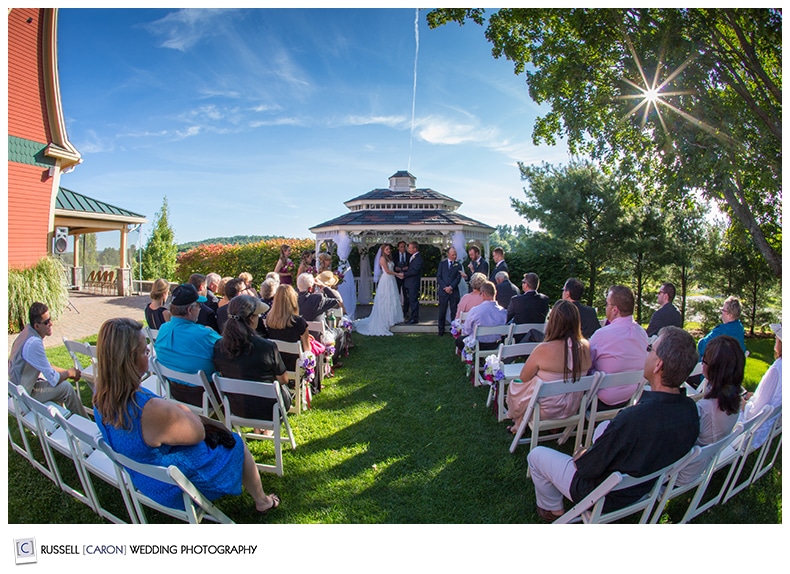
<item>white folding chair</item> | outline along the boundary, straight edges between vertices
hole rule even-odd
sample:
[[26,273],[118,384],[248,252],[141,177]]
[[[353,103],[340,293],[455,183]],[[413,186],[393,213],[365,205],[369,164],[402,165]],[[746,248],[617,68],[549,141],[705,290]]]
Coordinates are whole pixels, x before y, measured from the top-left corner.
[[[753,418],[743,423],[737,423],[733,431],[729,436],[733,439],[720,450],[709,467],[695,493],[681,522],[687,522],[719,503],[724,501],[725,494],[735,471],[743,457],[751,445],[754,432],[759,425],[769,417],[772,410],[768,405]],[[718,492],[711,498],[703,502],[704,497],[714,475],[726,468],[729,470]]]
[[[514,453],[519,444],[530,444],[530,451],[540,442],[557,438],[559,444],[563,444],[573,433],[576,437],[574,450],[580,446],[584,430],[586,406],[588,402],[588,395],[601,375],[596,374],[584,376],[575,382],[562,380],[547,382],[538,379],[533,393],[524,416],[510,445],[510,452]],[[570,416],[558,419],[541,419],[540,399],[561,395],[567,393],[581,393],[579,408]],[[561,430],[561,432],[544,435],[539,434],[545,430]],[[531,436],[527,438],[522,438],[528,425],[531,429]]]
[[[31,465],[51,480],[59,487],[58,477],[51,467],[49,459],[44,452],[38,455],[31,447],[31,438],[28,433],[38,441],[38,421],[36,415],[31,409],[27,400],[30,396],[24,387],[13,383],[9,380],[8,385],[9,403],[8,401],[9,415],[15,416],[17,423],[17,431],[20,435],[18,441],[14,438],[10,424],[8,428],[8,437],[14,451],[26,458]],[[47,405],[64,408],[48,401]],[[44,461],[39,460],[43,455]]]
[[[658,522],[665,508],[668,501],[678,498],[680,495],[695,489],[704,491],[711,473],[715,472],[714,468],[719,455],[724,449],[732,444],[743,431],[743,425],[737,424],[732,431],[719,440],[708,445],[695,447],[695,455],[687,461],[686,465],[679,469],[670,476],[664,489],[650,522],[654,524]],[[687,522],[692,510],[692,506],[688,506],[687,512],[679,523],[683,524]]]
[[[92,393],[94,391],[95,385],[95,378],[97,370],[97,363],[96,346],[67,339],[64,335],[63,342],[72,360],[74,368],[80,370],[81,374],[81,380],[87,382]],[[81,398],[80,380],[74,382],[78,396]]]
[[[62,490],[88,506],[95,511],[95,508],[85,486],[78,462],[74,464],[80,483],[79,487],[73,486],[66,481],[61,471],[55,454],[55,450],[69,459],[73,458],[67,433],[58,422],[55,415],[60,412],[51,404],[45,405],[26,394],[22,396],[30,410],[36,415],[38,434],[42,450],[54,475],[54,481]],[[74,419],[74,425],[82,424],[87,428],[93,428],[97,431],[96,424],[81,415],[72,414],[70,418]],[[79,424],[80,419],[85,422]]]
[[489,394],[487,401],[487,407],[490,407],[495,400],[497,404],[497,415],[498,423],[506,419],[505,399],[507,386],[514,380],[519,378],[525,362],[506,363],[507,360],[516,357],[528,357],[540,343],[512,343],[510,344],[501,344],[498,350],[498,358],[502,365],[504,376],[502,380],[491,383]]
[[[279,382],[260,382],[227,378],[214,373],[213,379],[223,405],[225,417],[225,424],[229,430],[236,429],[243,439],[270,440],[274,443],[275,465],[256,463],[259,470],[273,471],[281,477],[283,473],[281,425],[285,425],[286,435],[293,451],[297,446],[285,411]],[[273,431],[273,435],[257,434],[254,429],[265,429]],[[252,427],[254,432],[243,432],[241,427]],[[269,401],[275,401],[269,407]],[[264,398],[269,400],[264,403]]]
[[164,396],[166,391],[163,384],[160,380],[152,360],[156,358],[156,352],[154,343],[158,334],[158,330],[149,328],[148,326],[144,326],[143,331],[146,337],[149,354],[149,370],[141,381],[141,386],[146,389],[159,396]]
[[486,326],[475,325],[472,335],[475,340],[474,357],[470,376],[474,386],[488,385],[481,373],[481,360],[484,361],[486,356],[498,353],[498,347],[488,350],[484,350],[480,348],[479,336],[499,335],[503,341],[508,340],[513,327],[512,323],[507,325]]
[[[755,465],[750,480],[750,484],[752,484],[770,470],[773,466],[775,462],[782,445],[782,405],[780,405],[772,411],[773,420],[766,423],[772,425],[765,441],[761,447],[761,452]],[[768,455],[772,450],[773,454]],[[776,447],[772,447],[775,442]]]
[[302,346],[300,341],[292,342],[288,342],[275,339],[269,339],[276,344],[280,353],[294,355],[296,358],[294,370],[286,371],[286,375],[289,381],[294,381],[294,398],[289,412],[293,412],[301,415],[303,398],[308,402],[310,401],[310,385],[303,385],[302,379],[304,372],[299,362],[303,352]]
[[[683,466],[698,453],[699,447],[695,447],[677,461],[659,470],[641,477],[635,477],[617,472],[612,473],[607,479],[564,514],[556,520],[553,524],[564,524],[580,521],[587,524],[600,524],[612,522],[641,511],[640,524],[647,523],[663,486],[667,481],[668,476]],[[607,495],[612,492],[650,482],[654,481],[648,492],[637,501],[620,509],[604,512],[604,507]]]
[[120,491],[130,523],[138,523],[137,515],[126,488],[118,479],[113,461],[102,451],[98,449],[98,438],[102,435],[95,422],[73,416],[65,419],[60,412],[55,412],[55,419],[65,432],[68,439],[72,457],[80,475],[83,487],[91,500],[91,505],[95,512],[108,521],[118,524],[128,523],[104,506],[94,486],[92,477],[94,476]]
[[[194,524],[202,522],[204,518],[216,522],[232,525],[233,521],[229,518],[201,493],[183,473],[175,466],[164,467],[140,463],[115,451],[100,436],[97,441],[99,449],[114,463],[118,482],[127,486],[127,490],[140,523],[147,523],[144,507],[146,506],[173,517]],[[180,509],[166,506],[155,501],[140,491],[134,484],[130,470],[167,484],[178,487],[181,491],[184,508]]]
[[626,386],[634,386],[634,390],[626,406],[634,406],[643,392],[646,381],[642,370],[608,374],[601,371],[596,387],[590,392],[589,409],[586,415],[588,422],[585,446],[589,447],[592,442],[593,434],[596,425],[602,421],[613,419],[624,407],[599,411],[599,392],[604,389]]
[[[323,353],[319,356],[316,356],[316,374],[315,372],[316,381],[313,385],[313,388],[320,390],[322,384],[325,368],[326,361],[329,360]],[[316,321],[307,321],[308,330],[319,342],[324,343],[324,334],[326,331],[326,327],[323,320],[318,320]]]
[[514,328],[505,344],[512,344],[517,342],[525,334],[534,329],[544,333],[546,324],[544,323],[524,323],[522,324],[514,324]]
[[223,423],[223,415],[214,391],[202,370],[194,374],[180,372],[165,366],[154,357],[149,360],[164,390],[162,397],[184,405],[194,412],[210,418],[214,414]]
[[[742,451],[741,458],[739,462],[724,496],[721,502],[726,502],[735,495],[753,483],[756,479],[757,472],[761,469],[762,462],[772,441],[772,436],[776,422],[779,421],[779,433],[781,433],[781,404],[777,408],[767,404],[757,416],[767,410],[762,422],[754,426],[750,436]],[[769,431],[763,443],[758,446],[754,446],[754,438],[762,425],[768,425]],[[748,477],[739,482],[742,473],[749,458],[754,458],[754,464]],[[778,449],[781,444],[781,435],[778,444],[774,457],[778,454]],[[760,477],[771,467],[770,466],[761,471]],[[772,420],[768,420],[777,415],[777,410],[779,416]]]

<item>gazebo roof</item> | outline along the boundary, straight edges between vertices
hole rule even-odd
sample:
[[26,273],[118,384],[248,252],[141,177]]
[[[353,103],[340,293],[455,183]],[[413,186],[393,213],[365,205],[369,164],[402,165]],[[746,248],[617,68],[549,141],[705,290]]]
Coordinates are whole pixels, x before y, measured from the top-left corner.
[[414,201],[431,200],[451,203],[460,206],[461,202],[428,188],[424,188],[408,190],[394,190],[382,188],[377,188],[343,203],[347,206],[358,201],[381,200],[385,200],[406,201],[410,200]]
[[374,226],[380,226],[390,228],[394,226],[472,226],[485,228],[493,231],[495,228],[463,215],[457,212],[451,212],[444,210],[363,210],[348,213],[310,228],[311,232],[321,228],[338,226],[351,227],[359,226],[366,228]]

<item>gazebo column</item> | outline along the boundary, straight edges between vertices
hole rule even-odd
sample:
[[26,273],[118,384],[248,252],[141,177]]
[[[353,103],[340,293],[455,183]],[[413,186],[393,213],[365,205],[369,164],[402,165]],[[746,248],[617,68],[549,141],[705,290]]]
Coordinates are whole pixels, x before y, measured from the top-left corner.
[[83,280],[82,267],[80,263],[79,252],[81,234],[75,234],[73,237],[73,260],[71,280],[71,285],[77,290],[81,290],[83,285]]

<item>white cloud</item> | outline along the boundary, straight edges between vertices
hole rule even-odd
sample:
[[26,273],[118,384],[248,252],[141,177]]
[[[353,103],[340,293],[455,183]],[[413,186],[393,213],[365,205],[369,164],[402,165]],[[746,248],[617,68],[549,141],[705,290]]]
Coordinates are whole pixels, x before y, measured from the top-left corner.
[[171,13],[160,19],[145,26],[152,34],[164,38],[159,46],[184,52],[205,38],[215,35],[218,31],[218,18],[225,17],[227,10],[221,9],[183,9]]
[[189,127],[185,130],[176,130],[175,135],[177,139],[183,139],[194,136],[198,135],[201,131],[201,126],[196,126],[194,125]]
[[248,110],[256,112],[278,111],[282,109],[281,106],[277,105],[260,104],[253,107],[248,109]]
[[234,90],[221,90],[202,88],[197,91],[202,96],[207,98],[218,97],[223,97],[233,99],[237,99],[241,97],[241,92]]
[[369,115],[365,116],[357,115],[347,115],[340,120],[338,124],[332,124],[336,127],[349,126],[374,125],[382,125],[394,128],[402,128],[408,126],[406,117],[401,115],[392,115],[388,116],[378,115]]
[[255,128],[265,126],[280,126],[284,125],[301,126],[307,126],[310,122],[302,118],[290,117],[283,117],[270,120],[253,121],[249,123],[250,127]]
[[80,152],[84,154],[104,153],[114,151],[115,147],[114,143],[111,139],[99,136],[95,130],[87,130],[85,135],[87,139],[75,141],[75,145]]
[[466,143],[477,143],[491,145],[497,135],[497,128],[488,128],[480,126],[478,122],[462,123],[436,116],[429,116],[416,122],[416,134],[427,143],[449,145],[456,145]]

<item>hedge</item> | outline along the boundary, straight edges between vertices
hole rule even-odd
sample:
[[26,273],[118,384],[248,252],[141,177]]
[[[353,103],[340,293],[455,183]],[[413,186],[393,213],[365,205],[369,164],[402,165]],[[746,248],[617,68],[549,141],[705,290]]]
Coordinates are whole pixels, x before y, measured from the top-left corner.
[[8,332],[11,334],[20,332],[27,323],[30,306],[35,302],[42,302],[49,307],[51,317],[56,320],[66,308],[69,301],[65,278],[65,270],[61,262],[55,258],[48,256],[43,258],[32,267],[24,269],[8,269]]

